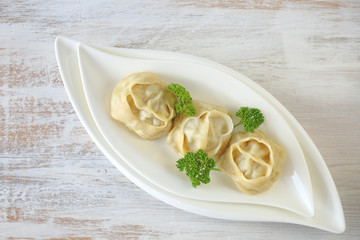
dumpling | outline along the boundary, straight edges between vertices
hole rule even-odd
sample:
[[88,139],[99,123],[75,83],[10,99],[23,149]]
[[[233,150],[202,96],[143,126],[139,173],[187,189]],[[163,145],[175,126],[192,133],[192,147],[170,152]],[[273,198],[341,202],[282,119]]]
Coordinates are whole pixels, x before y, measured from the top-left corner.
[[175,114],[174,106],[177,100],[175,95],[166,91],[168,84],[167,82],[161,79],[155,74],[147,72],[143,72],[130,75],[120,81],[113,90],[111,98],[111,116],[115,119],[125,124],[128,128],[132,130],[144,139],[156,139],[166,135],[169,131],[172,125],[172,119],[174,118]]
[[219,167],[225,171],[234,181],[237,187],[242,191],[248,194],[256,194],[268,190],[278,177],[280,173],[285,156],[285,151],[272,140],[265,136],[262,132],[255,130],[254,133],[246,132],[237,132],[232,137],[228,148],[225,153],[221,156],[219,163]]
[[233,123],[231,118],[229,115],[227,110],[198,100],[193,100],[192,102],[196,110],[196,115],[192,117],[186,117],[182,114],[175,118],[173,129],[170,132],[167,137],[167,143],[179,156],[183,156],[190,151],[195,152],[199,149],[203,149],[206,153],[216,161],[218,156],[225,150],[230,140],[233,127]]

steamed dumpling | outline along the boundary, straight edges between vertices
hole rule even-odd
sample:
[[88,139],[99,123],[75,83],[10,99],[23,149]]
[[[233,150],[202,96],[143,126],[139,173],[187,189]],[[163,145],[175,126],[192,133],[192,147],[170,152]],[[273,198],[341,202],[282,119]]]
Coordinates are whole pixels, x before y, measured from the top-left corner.
[[172,124],[172,120],[175,115],[174,106],[176,102],[176,96],[173,94],[166,91],[168,83],[152,73],[144,72],[132,74],[121,80],[112,92],[111,101],[111,116],[115,119],[125,124],[128,128],[132,130],[144,139],[156,139],[166,135],[169,131]]
[[254,133],[237,132],[232,137],[228,148],[224,154],[220,157],[219,165],[234,181],[237,187],[242,191],[248,194],[256,194],[265,191],[270,188],[279,175],[281,170],[285,155],[284,150],[272,140],[265,136],[262,132],[255,130]]
[[227,110],[201,101],[193,100],[192,102],[196,110],[196,115],[192,117],[186,117],[182,114],[175,118],[174,126],[168,135],[167,140],[168,145],[180,156],[184,156],[189,151],[195,152],[199,149],[202,149],[208,153],[209,157],[214,157],[215,162],[217,160],[217,156],[222,153],[229,143],[233,127],[233,123],[231,118],[229,115]]

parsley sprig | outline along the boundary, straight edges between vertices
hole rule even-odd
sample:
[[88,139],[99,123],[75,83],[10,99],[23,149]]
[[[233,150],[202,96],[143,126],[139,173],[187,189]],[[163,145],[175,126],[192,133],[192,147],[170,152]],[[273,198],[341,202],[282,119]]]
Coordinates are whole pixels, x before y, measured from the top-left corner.
[[185,156],[177,161],[177,168],[181,171],[186,171],[186,174],[189,178],[191,182],[193,187],[196,188],[202,183],[206,184],[210,182],[210,171],[215,170],[219,171],[221,170],[215,167],[215,161],[211,158],[209,158],[207,153],[204,150],[200,149],[196,152],[189,152],[185,154]]
[[240,119],[239,123],[235,124],[234,127],[234,128],[240,125],[241,123],[244,127],[244,130],[247,132],[254,132],[254,129],[258,128],[264,121],[264,117],[262,113],[259,109],[256,108],[242,107],[236,112],[236,116],[240,118]]
[[168,85],[167,91],[170,92],[174,92],[178,100],[178,101],[175,105],[176,116],[177,115],[183,112],[185,116],[193,116],[196,114],[196,110],[192,103],[192,99],[188,91],[182,86],[178,84],[176,84],[172,83]]

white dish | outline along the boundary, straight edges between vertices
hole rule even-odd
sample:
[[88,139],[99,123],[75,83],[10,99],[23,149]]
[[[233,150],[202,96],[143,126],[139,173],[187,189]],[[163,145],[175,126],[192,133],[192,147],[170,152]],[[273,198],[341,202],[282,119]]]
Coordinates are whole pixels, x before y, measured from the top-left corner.
[[[158,198],[176,207],[195,213],[211,217],[226,219],[256,221],[275,221],[296,223],[316,227],[330,231],[337,232],[342,232],[345,228],[345,224],[341,204],[335,186],[327,168],[321,156],[309,137],[301,127],[283,107],[278,105],[277,101],[267,94],[262,92],[263,96],[276,107],[286,120],[294,132],[304,152],[312,179],[312,184],[314,189],[315,211],[315,216],[312,218],[307,218],[283,209],[254,204],[225,203],[196,200],[182,197],[171,193],[160,188],[148,181],[131,168],[124,160],[119,157],[107,143],[93,120],[89,111],[83,91],[77,58],[77,50],[79,43],[59,37],[56,41],[56,49],[57,59],[62,77],[69,96],[74,107],[80,119],[89,133],[96,143],[113,164],[130,179],[146,191]],[[163,52],[159,52],[159,56],[173,59],[178,58],[207,64],[232,74],[237,74],[237,73],[223,66],[198,58],[190,56]],[[142,56],[146,58],[149,51],[130,50],[103,48],[103,50],[109,51],[115,54],[124,53],[121,55],[130,54],[133,52],[133,56]],[[250,85],[254,83],[249,82]]]
[[[305,159],[296,138],[287,124],[272,106],[250,88],[221,71],[199,64],[181,61],[140,59],[122,57],[106,53],[80,43],[78,52],[81,73],[85,95],[92,115],[99,129],[113,150],[135,170],[149,181],[167,191],[181,196],[198,200],[237,203],[247,203],[267,205],[286,209],[311,218],[314,214],[313,198],[311,183]],[[193,90],[192,96],[201,96],[201,100],[222,106],[235,112],[239,106],[254,106],[265,112],[266,120],[261,129],[274,138],[285,148],[287,155],[281,176],[271,189],[263,193],[250,196],[240,192],[224,172],[212,172],[211,182],[194,189],[186,178],[176,167],[176,161],[179,157],[166,145],[165,138],[154,141],[143,140],[120,123],[110,117],[110,99],[113,88],[121,79],[132,73],[143,71],[153,72]],[[221,88],[218,87],[220,83],[221,78]]]

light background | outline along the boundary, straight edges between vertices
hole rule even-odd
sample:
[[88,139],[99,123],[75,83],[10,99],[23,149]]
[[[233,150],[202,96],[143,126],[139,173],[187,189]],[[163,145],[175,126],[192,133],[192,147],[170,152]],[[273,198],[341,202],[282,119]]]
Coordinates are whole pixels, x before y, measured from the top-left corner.
[[[14,239],[32,238],[36,239],[67,238],[94,239],[270,239],[356,239],[360,234],[360,161],[360,106],[360,1],[288,1],[276,0],[238,1],[234,0],[222,1],[166,1],[43,1],[39,0],[19,1],[0,1],[0,237]],[[198,216],[172,207],[156,199],[136,186],[111,165],[91,140],[78,119],[65,92],[55,59],[54,40],[59,35],[102,46],[165,50],[191,54],[215,61],[237,70],[252,79],[271,93],[295,116],[312,138],[322,154],[337,186],[344,210],[347,229],[341,236],[308,227],[291,224],[225,221]]]

